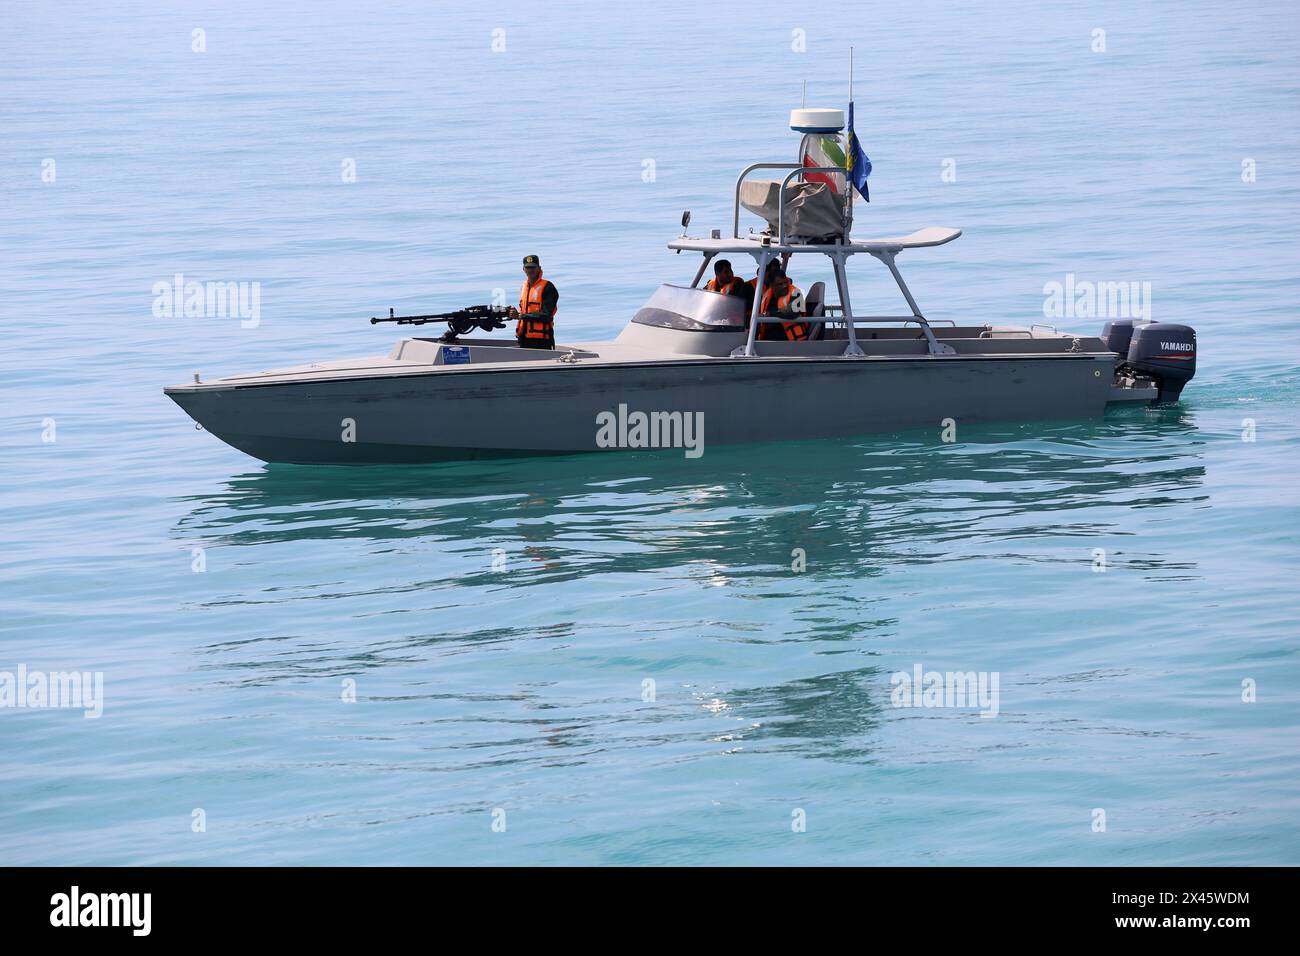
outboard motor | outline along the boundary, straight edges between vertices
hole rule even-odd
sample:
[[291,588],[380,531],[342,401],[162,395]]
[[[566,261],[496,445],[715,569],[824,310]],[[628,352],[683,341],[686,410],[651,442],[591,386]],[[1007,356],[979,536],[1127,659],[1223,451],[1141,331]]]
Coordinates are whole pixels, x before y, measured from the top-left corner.
[[1134,327],[1134,320],[1130,319],[1108,321],[1104,326],[1102,336],[1108,350],[1114,352],[1120,356],[1121,361],[1125,360],[1128,354]]
[[[1177,402],[1184,385],[1194,377],[1196,362],[1196,332],[1189,326],[1166,323],[1152,323],[1133,326],[1125,365],[1139,374],[1154,379],[1158,389],[1157,403]],[[1117,322],[1108,324],[1105,334],[1110,335],[1112,325],[1122,325]],[[1121,329],[1114,329],[1117,336],[1122,334]]]

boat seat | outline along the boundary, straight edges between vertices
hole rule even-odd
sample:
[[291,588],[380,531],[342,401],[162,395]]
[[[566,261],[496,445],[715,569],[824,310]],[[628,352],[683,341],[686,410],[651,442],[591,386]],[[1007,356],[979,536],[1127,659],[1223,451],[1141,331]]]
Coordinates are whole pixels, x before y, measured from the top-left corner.
[[[819,281],[811,285],[805,299],[805,316],[811,317],[824,316],[825,282]],[[824,322],[810,323],[809,341],[822,339],[824,332]]]

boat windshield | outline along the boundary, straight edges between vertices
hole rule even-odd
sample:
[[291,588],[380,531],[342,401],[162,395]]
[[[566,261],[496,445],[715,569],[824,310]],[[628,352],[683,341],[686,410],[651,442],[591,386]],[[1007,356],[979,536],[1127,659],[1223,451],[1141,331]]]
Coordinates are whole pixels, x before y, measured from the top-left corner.
[[744,303],[742,299],[701,289],[666,284],[659,287],[633,318],[633,323],[677,330],[708,332],[713,331],[734,332],[745,327]]

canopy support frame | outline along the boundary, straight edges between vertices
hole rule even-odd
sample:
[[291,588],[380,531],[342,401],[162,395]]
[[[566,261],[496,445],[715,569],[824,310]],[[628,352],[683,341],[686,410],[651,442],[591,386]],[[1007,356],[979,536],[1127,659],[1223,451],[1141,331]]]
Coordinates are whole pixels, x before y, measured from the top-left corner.
[[891,273],[921,329],[927,341],[929,355],[952,355],[957,353],[952,346],[938,342],[927,320],[923,315],[895,263],[897,252],[891,251],[872,252],[871,255],[885,264]]

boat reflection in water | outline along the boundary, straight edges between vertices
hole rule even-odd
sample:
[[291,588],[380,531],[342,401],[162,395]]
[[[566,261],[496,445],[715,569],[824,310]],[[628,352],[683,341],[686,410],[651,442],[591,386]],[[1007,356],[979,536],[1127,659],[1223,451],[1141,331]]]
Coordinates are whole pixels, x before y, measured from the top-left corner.
[[[919,433],[861,442],[825,441],[712,449],[698,461],[683,460],[679,452],[601,454],[370,470],[270,466],[229,480],[222,492],[189,499],[195,507],[176,532],[216,544],[239,546],[351,538],[400,549],[404,543],[436,545],[444,553],[534,549],[539,560],[514,563],[506,584],[517,587],[597,573],[640,572],[697,564],[726,573],[786,576],[789,548],[799,544],[818,554],[810,569],[821,575],[874,573],[885,567],[944,559],[951,549],[1064,535],[1123,534],[1130,516],[1112,509],[1162,507],[1195,497],[1204,472],[1187,409],[1128,412],[1102,424],[966,429],[951,445]],[[477,568],[460,583],[472,584],[491,571]]]
[[[1103,423],[968,430],[952,445],[917,432],[866,442],[823,441],[712,450],[694,462],[674,453],[599,455],[392,469],[270,467],[232,479],[219,492],[194,497],[173,537],[211,550],[212,563],[230,569],[195,600],[210,635],[195,649],[210,680],[241,687],[356,677],[386,700],[419,702],[417,724],[389,730],[447,756],[465,747],[505,763],[554,760],[557,747],[579,762],[625,733],[639,746],[786,748],[837,760],[860,761],[879,745],[877,729],[889,702],[889,673],[924,659],[1000,669],[1041,666],[1055,640],[1083,640],[1141,607],[1151,578],[1181,579],[1197,573],[1157,530],[1202,500],[1204,471],[1189,411],[1171,408],[1122,414]],[[1047,638],[1072,626],[1097,542],[1134,574],[1106,576],[1110,606],[1090,629]],[[660,681],[654,720],[639,714],[636,690],[647,674]],[[322,582],[317,559],[324,550],[334,574]],[[791,571],[801,552],[807,571]]]

